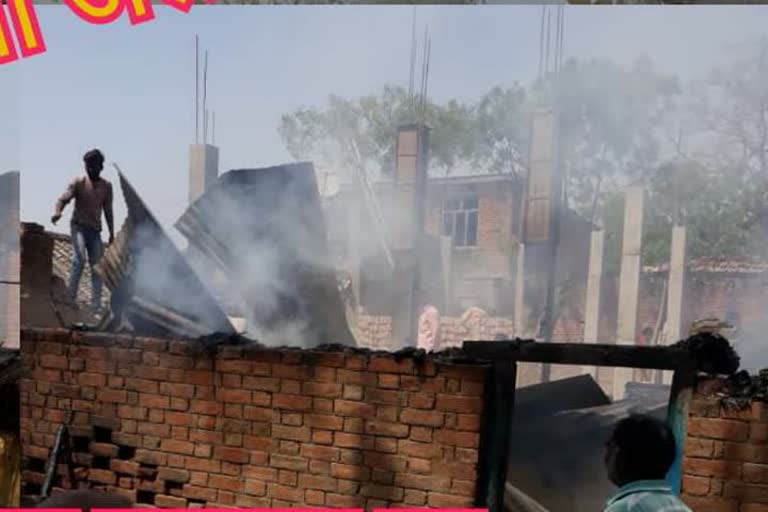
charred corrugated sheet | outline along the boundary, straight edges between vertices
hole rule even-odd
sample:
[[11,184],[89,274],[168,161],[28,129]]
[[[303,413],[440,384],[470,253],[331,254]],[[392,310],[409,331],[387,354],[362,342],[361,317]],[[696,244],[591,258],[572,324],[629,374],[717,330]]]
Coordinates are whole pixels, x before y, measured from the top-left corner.
[[349,328],[327,247],[326,230],[312,163],[298,163],[268,168],[234,170],[225,174],[190,207],[176,224],[177,229],[187,238],[191,246],[207,257],[211,267],[209,274],[221,269],[243,301],[249,323],[249,335],[267,344],[298,343],[306,347],[327,343],[356,344]]
[[234,329],[223,311],[177,249],[126,178],[120,173],[120,181],[128,212],[127,218],[114,242],[106,251],[95,269],[111,292],[111,314],[103,327],[119,330],[127,330],[146,335],[171,335],[195,337],[219,333],[234,333]]

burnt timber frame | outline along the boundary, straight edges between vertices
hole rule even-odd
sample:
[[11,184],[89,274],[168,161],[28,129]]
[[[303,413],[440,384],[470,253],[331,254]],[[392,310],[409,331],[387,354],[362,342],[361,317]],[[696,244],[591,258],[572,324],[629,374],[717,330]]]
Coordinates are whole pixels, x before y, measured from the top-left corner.
[[677,449],[676,459],[667,476],[667,480],[676,493],[680,493],[682,456],[689,405],[698,372],[713,370],[704,363],[697,362],[690,351],[679,345],[665,346],[646,346],[570,343],[538,343],[532,340],[518,340],[508,341],[464,341],[463,352],[471,358],[491,361],[493,370],[488,377],[486,384],[486,410],[480,448],[478,484],[475,501],[476,507],[487,507],[490,512],[502,512],[504,508],[504,485],[507,477],[509,452],[509,434],[513,419],[517,369],[517,362],[665,370],[674,372],[667,412],[667,422],[674,433]]

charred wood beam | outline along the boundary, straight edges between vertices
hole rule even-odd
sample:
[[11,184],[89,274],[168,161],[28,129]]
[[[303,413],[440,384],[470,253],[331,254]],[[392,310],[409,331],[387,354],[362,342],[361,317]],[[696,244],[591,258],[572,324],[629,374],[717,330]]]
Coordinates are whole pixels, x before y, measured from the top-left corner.
[[698,335],[677,344],[669,346],[637,346],[602,344],[564,343],[540,343],[530,340],[498,341],[465,341],[462,350],[471,357],[496,361],[502,360],[524,362],[633,368],[667,370],[674,370],[684,367],[699,371],[716,374],[733,374],[738,368],[739,360],[726,340],[718,336]]

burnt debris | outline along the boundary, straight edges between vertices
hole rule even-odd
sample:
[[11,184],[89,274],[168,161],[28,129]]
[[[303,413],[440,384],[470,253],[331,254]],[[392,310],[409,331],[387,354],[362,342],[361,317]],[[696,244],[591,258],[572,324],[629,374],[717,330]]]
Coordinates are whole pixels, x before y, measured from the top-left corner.
[[328,253],[325,225],[312,163],[297,163],[267,168],[234,170],[221,176],[180,218],[176,226],[199,256],[206,271],[200,274],[213,279],[217,272],[240,297],[248,324],[248,334],[269,345],[287,341],[300,341],[303,347],[313,347],[329,341],[345,345],[355,345],[356,341],[347,323],[345,310]]

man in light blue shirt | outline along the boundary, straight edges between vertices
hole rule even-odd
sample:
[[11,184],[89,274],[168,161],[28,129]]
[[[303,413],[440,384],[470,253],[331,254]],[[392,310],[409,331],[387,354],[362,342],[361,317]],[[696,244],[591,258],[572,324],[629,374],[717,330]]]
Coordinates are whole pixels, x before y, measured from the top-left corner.
[[640,415],[633,415],[618,422],[606,446],[605,462],[609,479],[620,489],[608,502],[604,512],[692,512],[666,483],[665,477],[674,462],[676,455],[676,449],[674,437],[669,427],[664,423],[652,417]]

